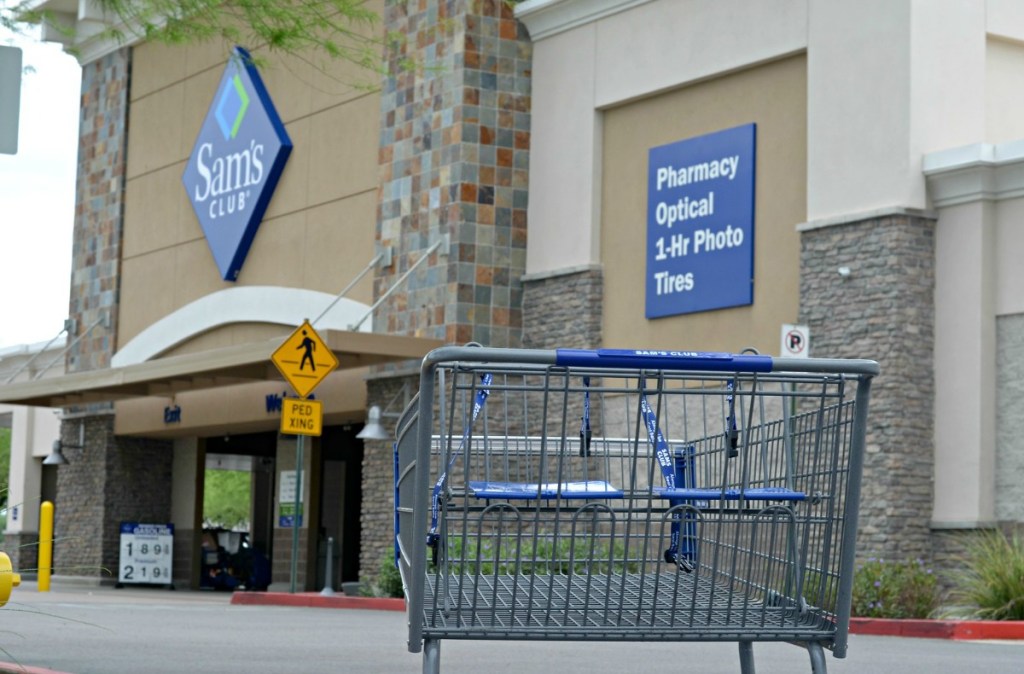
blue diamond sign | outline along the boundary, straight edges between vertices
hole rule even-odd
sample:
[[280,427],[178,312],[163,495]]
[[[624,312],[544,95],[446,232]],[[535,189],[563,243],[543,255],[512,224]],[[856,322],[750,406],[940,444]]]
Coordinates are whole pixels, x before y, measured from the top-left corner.
[[222,277],[230,282],[236,280],[293,146],[257,70],[244,48],[236,47],[225,69],[213,101],[204,121],[182,178],[183,183]]

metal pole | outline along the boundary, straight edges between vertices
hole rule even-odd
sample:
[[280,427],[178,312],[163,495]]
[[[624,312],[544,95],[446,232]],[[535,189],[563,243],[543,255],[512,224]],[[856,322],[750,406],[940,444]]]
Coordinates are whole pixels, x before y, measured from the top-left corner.
[[333,596],[335,593],[333,589],[333,557],[334,537],[328,537],[327,542],[325,569],[325,585],[320,594],[323,596]]
[[378,253],[362,271],[358,273],[354,279],[342,290],[338,293],[334,299],[311,323],[314,327],[348,292],[353,287],[361,280],[363,276],[381,261],[384,257],[383,253]]
[[293,520],[292,524],[293,528],[291,558],[290,593],[296,593],[299,538],[299,532],[301,517],[300,510],[302,502],[302,476],[304,441],[304,435],[299,435],[297,441],[296,476],[296,482]]
[[350,326],[348,330],[356,331],[391,294],[400,287],[408,277],[411,274],[424,262],[428,259],[430,254],[440,248],[444,241],[437,242],[428,248],[412,266],[373,304],[365,315],[358,321]]

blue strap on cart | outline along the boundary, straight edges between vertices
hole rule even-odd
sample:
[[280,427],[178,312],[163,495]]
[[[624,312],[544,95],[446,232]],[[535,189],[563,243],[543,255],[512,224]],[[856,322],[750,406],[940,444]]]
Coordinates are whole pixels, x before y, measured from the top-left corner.
[[731,379],[727,384],[727,391],[726,402],[728,406],[728,412],[726,433],[728,445],[727,454],[729,458],[735,458],[738,454],[738,433],[735,414],[735,401],[734,399],[735,381]]
[[[667,490],[677,489],[677,464],[659,427],[656,414],[650,406],[643,389],[643,385],[641,381],[640,406],[641,417],[648,433],[649,440],[655,449],[655,456],[662,473]],[[670,545],[664,554],[666,562],[675,564],[688,573],[693,571],[693,553],[684,554],[682,547],[681,536],[683,513],[675,509],[672,514],[670,537]],[[670,506],[674,507],[684,502],[680,500],[670,499]],[[685,486],[686,479],[681,474],[682,482],[679,486]]]
[[432,548],[433,564],[437,564],[438,558],[440,534],[438,532],[439,514],[441,493],[447,480],[448,474],[462,453],[472,431],[472,427],[483,409],[490,392],[489,388],[493,380],[492,374],[486,373],[481,375],[481,384],[476,393],[470,419],[467,424],[460,442],[458,446],[451,456],[447,466],[440,474],[433,488],[431,508],[431,523],[427,538],[427,545]]
[[583,383],[585,388],[584,395],[584,401],[583,416],[581,420],[580,437],[580,446],[579,455],[582,457],[589,457],[591,453],[592,432],[590,422],[590,377],[583,377]]

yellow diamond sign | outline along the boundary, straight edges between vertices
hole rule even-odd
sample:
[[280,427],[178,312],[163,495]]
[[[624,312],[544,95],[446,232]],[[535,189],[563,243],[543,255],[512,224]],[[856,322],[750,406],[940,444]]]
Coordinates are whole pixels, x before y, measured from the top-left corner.
[[271,356],[271,360],[300,397],[305,399],[321,381],[331,372],[338,367],[338,359],[306,320],[285,341]]

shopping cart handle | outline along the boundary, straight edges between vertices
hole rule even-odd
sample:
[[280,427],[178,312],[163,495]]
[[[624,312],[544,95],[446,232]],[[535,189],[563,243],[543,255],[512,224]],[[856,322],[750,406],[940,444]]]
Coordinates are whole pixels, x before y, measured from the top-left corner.
[[556,349],[556,365],[567,367],[605,367],[629,369],[685,369],[707,371],[750,372],[770,372],[773,368],[773,361],[770,356],[708,352],[656,350],[608,349],[589,350],[577,349]]

